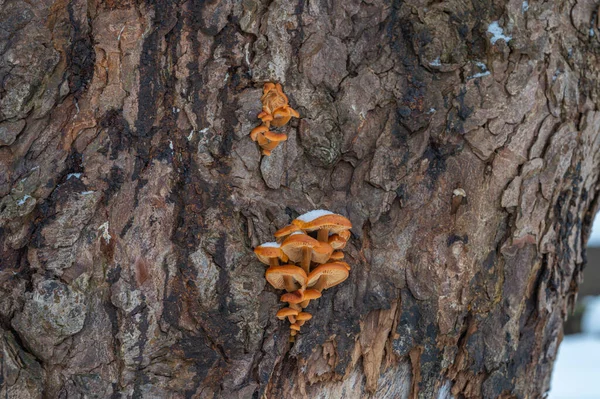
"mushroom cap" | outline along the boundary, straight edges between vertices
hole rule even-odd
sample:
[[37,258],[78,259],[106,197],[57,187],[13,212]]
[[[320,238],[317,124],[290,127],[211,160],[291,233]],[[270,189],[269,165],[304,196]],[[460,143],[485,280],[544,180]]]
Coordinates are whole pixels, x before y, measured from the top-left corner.
[[293,337],[297,335],[297,331],[295,330],[291,330],[290,333],[291,337]]
[[313,231],[323,229],[327,229],[331,232],[329,233],[338,234],[344,230],[348,230],[352,228],[352,224],[348,219],[343,216],[335,214],[329,214],[318,217],[311,221],[306,222],[300,227],[306,231]]
[[298,324],[294,323],[295,324],[291,324],[290,327],[291,330],[300,331],[300,326]]
[[323,289],[327,289],[341,283],[347,279],[349,275],[349,266],[344,262],[334,262],[321,265],[317,267],[309,273],[307,285],[309,287],[313,286],[321,279],[325,279]]
[[287,262],[287,256],[281,249],[279,243],[269,242],[270,243],[265,243],[258,246],[254,249],[254,252],[260,261],[265,264],[270,265],[270,259],[275,258],[280,258],[283,262]]
[[253,141],[257,141],[258,137],[258,136],[260,133],[264,133],[269,131],[268,127],[262,125],[253,129],[250,133],[250,137]]
[[350,239],[351,234],[350,230],[344,230],[337,233],[341,238],[342,238],[347,241],[348,241],[349,237]]
[[300,313],[296,310],[288,307],[282,309],[277,312],[276,317],[282,320],[289,316],[296,316]]
[[283,93],[280,83],[274,86],[270,86],[272,83],[265,84],[263,91],[264,95],[260,98],[263,105],[263,111],[272,114],[275,109],[282,107],[288,104],[288,97]]
[[287,135],[284,133],[279,133],[270,131],[266,131],[265,133],[264,131],[264,137],[273,142],[279,142],[287,140]]
[[300,228],[303,228],[304,224],[311,222],[316,219],[322,216],[329,215],[333,215],[333,213],[329,211],[318,209],[320,210],[316,210],[310,211],[299,216],[291,222]]
[[283,126],[288,123],[291,118],[291,114],[289,110],[290,108],[286,106],[277,109],[273,111],[273,119],[271,123],[273,127],[279,127]]
[[344,257],[344,253],[340,251],[334,251],[330,257],[330,260],[334,260],[334,261],[338,260],[342,260]]
[[280,229],[274,233],[274,237],[276,238],[280,238],[285,237],[295,232],[301,231],[299,227],[293,224],[290,224]]
[[304,321],[309,320],[313,317],[312,316],[310,313],[306,312],[301,312],[297,314],[296,320],[299,321]]
[[285,239],[281,245],[281,249],[288,257],[292,262],[300,262],[302,258],[302,248],[311,248],[311,261],[321,264],[327,262],[334,249],[327,243],[321,242],[303,233],[295,234],[293,233]]
[[312,300],[320,298],[323,295],[318,290],[314,289],[306,289],[304,292],[303,300]]
[[263,124],[265,122],[269,122],[273,120],[273,116],[270,114],[266,112],[262,111],[257,116],[258,118],[262,120]]
[[300,287],[305,287],[307,280],[307,276],[304,270],[298,266],[292,265],[285,265],[281,266],[277,266],[271,267],[266,271],[265,276],[266,280],[276,289],[285,289],[284,277],[291,277],[294,281],[296,283],[300,285]]
[[302,249],[306,247],[311,249],[319,245],[319,241],[305,234],[292,234],[283,241],[281,248],[288,257],[292,262],[297,262],[301,261],[302,257]]
[[323,242],[319,242],[319,245],[313,248],[312,253],[311,260],[317,263],[322,264],[327,262],[333,252],[333,247],[327,243]]
[[282,295],[280,299],[283,302],[287,302],[291,304],[298,304],[305,300],[303,293],[299,290],[291,292]]
[[263,144],[259,143],[260,147],[264,150],[272,151],[273,150],[278,146],[280,142],[276,141],[269,141],[265,139],[266,140]]
[[334,235],[330,235],[328,241],[332,248],[336,250],[339,249],[343,249],[346,245],[347,240],[346,240],[339,235],[337,234],[332,234]]

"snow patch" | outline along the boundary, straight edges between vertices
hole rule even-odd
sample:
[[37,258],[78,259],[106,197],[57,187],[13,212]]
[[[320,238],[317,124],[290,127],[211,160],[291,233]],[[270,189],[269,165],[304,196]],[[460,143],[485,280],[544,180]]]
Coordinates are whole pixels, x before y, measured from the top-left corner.
[[490,75],[490,71],[487,71],[483,72],[477,73],[473,75],[468,77],[468,79],[472,79],[484,77]]
[[589,36],[592,37],[596,34],[595,33],[592,27],[591,29],[590,27],[589,32]]
[[82,195],[89,195],[95,192],[93,191],[86,191],[79,193]]
[[32,198],[30,195],[25,195],[21,200],[17,201],[17,205],[20,206],[24,205],[27,201],[27,199]]
[[467,79],[481,78],[482,77],[490,75],[490,71],[487,70],[487,66],[482,62],[476,61],[475,64],[478,68],[480,68],[482,72],[480,72],[468,77]]
[[504,40],[507,44],[512,38],[513,37],[504,35],[503,30],[499,25],[498,21],[493,21],[488,27],[487,32],[493,35],[490,39],[491,43],[494,44],[499,40]]
[[588,246],[592,247],[596,247],[600,246],[600,213],[598,213],[595,218],[594,221],[589,239],[588,244]]
[[434,66],[438,67],[442,65],[441,62],[439,55],[437,58],[430,62],[429,63],[430,66]]
[[172,150],[174,150],[173,142],[170,140],[169,141],[169,148]]
[[584,334],[575,334],[565,336],[559,348],[557,359],[554,365],[554,370],[552,374],[551,387],[549,394],[548,399],[591,399],[600,397],[600,385],[597,380],[600,373],[600,340],[592,336]]
[[187,140],[190,141],[192,140],[194,132],[193,128],[190,133],[187,137]]
[[68,174],[66,179],[67,181],[71,178],[74,177],[78,179],[82,176],[82,173],[71,173],[69,174]]
[[107,221],[99,227],[98,230],[102,230],[102,236],[107,243],[110,243],[110,241],[112,237],[109,233],[109,222]]
[[528,12],[529,6],[529,2],[527,1],[523,1],[522,6],[522,11],[524,14],[527,10]]
[[259,245],[258,247],[264,248],[271,247],[276,248],[280,248],[280,243],[274,242],[269,242]]
[[314,210],[299,216],[297,219],[303,222],[307,223],[312,221],[322,216],[334,214],[332,212],[325,210]]

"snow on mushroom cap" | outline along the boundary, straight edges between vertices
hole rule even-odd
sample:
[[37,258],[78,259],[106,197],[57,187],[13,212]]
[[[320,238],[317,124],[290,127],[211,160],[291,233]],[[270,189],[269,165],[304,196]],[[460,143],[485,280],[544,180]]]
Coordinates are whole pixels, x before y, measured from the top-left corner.
[[264,243],[260,245],[258,246],[264,248],[269,247],[280,248],[280,243],[274,242],[266,242],[268,243]]
[[319,217],[327,215],[331,215],[334,213],[326,210],[313,210],[297,217],[296,220],[299,220],[306,223],[310,222],[318,218]]

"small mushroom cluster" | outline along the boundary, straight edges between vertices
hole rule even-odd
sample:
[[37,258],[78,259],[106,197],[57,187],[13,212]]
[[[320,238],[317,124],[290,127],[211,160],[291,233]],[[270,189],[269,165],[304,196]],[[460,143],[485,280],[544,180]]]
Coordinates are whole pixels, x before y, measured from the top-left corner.
[[291,325],[290,339],[291,343],[303,324],[313,316],[303,311],[311,301],[320,297],[323,290],[335,286],[348,278],[350,267],[343,259],[344,255],[340,250],[344,248],[350,236],[351,223],[347,218],[325,210],[315,210],[300,216],[289,225],[279,230],[274,235],[278,242],[269,242],[256,247],[254,251],[260,261],[270,266],[267,270],[265,276],[268,282],[276,289],[284,289],[288,292],[281,296],[281,302],[287,302],[289,306],[280,310],[276,316],[281,320],[288,319]]
[[258,118],[262,120],[262,124],[251,131],[250,136],[253,141],[257,141],[261,148],[263,155],[270,155],[272,150],[281,142],[287,140],[287,134],[269,131],[270,126],[277,127],[283,126],[293,117],[298,118],[300,114],[289,106],[287,97],[283,92],[280,84],[269,83],[265,83],[263,90],[263,96],[261,97],[262,107],[262,112],[258,113]]

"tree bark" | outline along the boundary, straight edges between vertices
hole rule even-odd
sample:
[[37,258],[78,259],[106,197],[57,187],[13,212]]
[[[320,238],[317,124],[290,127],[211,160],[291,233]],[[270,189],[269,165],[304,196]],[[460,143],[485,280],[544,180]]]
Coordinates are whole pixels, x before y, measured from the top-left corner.
[[[585,260],[585,244],[599,199],[600,129],[600,49],[597,1],[545,1],[328,1],[0,0],[0,317],[1,393],[8,398],[365,398],[540,398],[548,390],[552,366],[562,334],[562,323],[575,299]],[[280,293],[265,283],[264,268],[251,251],[297,215],[313,209],[326,209],[347,216],[354,225],[345,254],[352,268],[348,281],[327,291],[307,309],[315,316],[303,328],[294,345],[288,344],[288,325],[275,318]],[[283,128],[289,139],[265,158],[247,135],[257,124],[263,82],[279,82],[302,117]]]

